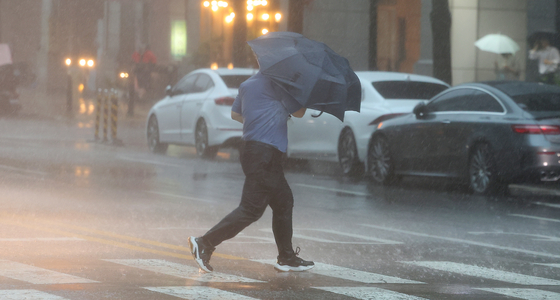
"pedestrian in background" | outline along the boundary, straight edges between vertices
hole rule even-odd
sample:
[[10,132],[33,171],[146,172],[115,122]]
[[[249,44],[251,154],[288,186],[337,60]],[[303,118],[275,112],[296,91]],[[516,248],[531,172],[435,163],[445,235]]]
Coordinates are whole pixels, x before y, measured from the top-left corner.
[[509,53],[502,53],[497,56],[495,63],[496,80],[519,80],[519,65],[518,60],[515,54]]
[[149,45],[143,46],[142,52],[136,51],[133,53],[132,58],[134,65],[134,78],[136,94],[142,99],[145,94],[151,87],[151,77],[157,63],[157,59],[154,53],[150,49]]
[[200,237],[188,237],[189,245],[195,259],[202,271],[209,272],[214,271],[209,263],[212,254],[216,246],[226,240],[234,237],[246,227],[259,219],[263,214],[267,206],[271,207],[273,213],[272,228],[278,250],[277,263],[273,266],[279,271],[304,271],[310,269],[315,265],[312,261],[306,261],[298,257],[299,247],[294,252],[292,244],[293,228],[292,230],[293,194],[284,176],[282,161],[287,148],[287,122],[291,115],[299,118],[303,117],[306,109],[299,105],[289,111],[279,99],[278,86],[271,80],[259,72],[240,85],[238,97],[234,101],[231,114],[232,119],[243,123],[243,146],[240,154],[241,166],[246,177],[243,189],[240,205],[205,234]]
[[541,38],[535,42],[534,48],[530,50],[529,54],[529,58],[534,60],[535,59],[539,59],[539,66],[540,82],[551,84],[556,84],[555,79],[555,74],[558,68],[558,64],[560,63],[560,54],[557,48],[550,45],[550,41],[546,38]]

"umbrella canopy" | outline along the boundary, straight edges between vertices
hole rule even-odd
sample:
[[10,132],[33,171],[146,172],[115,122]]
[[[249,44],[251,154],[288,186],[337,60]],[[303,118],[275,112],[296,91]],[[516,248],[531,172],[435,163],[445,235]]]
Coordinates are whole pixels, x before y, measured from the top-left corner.
[[282,90],[281,100],[289,107],[294,107],[294,100],[300,106],[315,109],[332,114],[341,120],[344,120],[344,112],[348,110],[360,111],[361,97],[361,86],[358,78],[350,66],[347,59],[337,54],[325,44],[306,38],[301,34],[290,32],[272,32],[248,42],[257,57],[260,67],[260,72],[274,81]]
[[499,54],[508,53],[516,53],[520,49],[518,44],[513,40],[507,36],[500,34],[488,34],[475,42],[475,46],[476,46],[481,50],[485,51]]
[[519,45],[513,40],[509,37],[502,34],[494,33],[486,35],[474,43],[480,50],[499,54],[506,53],[514,53],[519,51]]

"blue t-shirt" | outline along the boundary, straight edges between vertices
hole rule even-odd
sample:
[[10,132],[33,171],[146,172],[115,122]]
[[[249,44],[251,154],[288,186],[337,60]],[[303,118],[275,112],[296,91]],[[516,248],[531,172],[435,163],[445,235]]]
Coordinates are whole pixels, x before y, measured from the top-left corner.
[[279,99],[278,88],[271,80],[263,75],[259,72],[251,77],[240,85],[239,93],[234,102],[232,108],[233,111],[242,115],[244,119],[242,139],[246,141],[256,141],[272,145],[282,152],[286,152],[288,140],[287,137],[287,121],[290,114]]

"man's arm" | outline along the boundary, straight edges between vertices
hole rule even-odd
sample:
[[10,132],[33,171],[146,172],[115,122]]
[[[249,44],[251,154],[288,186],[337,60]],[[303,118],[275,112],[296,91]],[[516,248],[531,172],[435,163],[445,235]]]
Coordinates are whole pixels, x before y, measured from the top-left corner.
[[244,119],[241,114],[237,113],[233,111],[231,111],[231,118],[234,120],[239,122],[243,124],[244,120]]
[[302,118],[303,117],[306,111],[306,109],[307,108],[303,107],[297,111],[291,114],[295,117],[300,118]]

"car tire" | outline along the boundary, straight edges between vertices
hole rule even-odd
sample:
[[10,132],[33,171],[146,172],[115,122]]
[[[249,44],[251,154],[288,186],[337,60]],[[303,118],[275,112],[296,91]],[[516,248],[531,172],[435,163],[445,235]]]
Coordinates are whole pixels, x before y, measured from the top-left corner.
[[367,159],[367,166],[368,174],[374,182],[381,184],[392,184],[397,178],[394,173],[394,163],[390,154],[389,145],[387,139],[381,136],[377,136],[372,139],[368,148]]
[[484,143],[475,146],[472,151],[469,158],[468,174],[469,176],[469,189],[473,194],[482,195],[496,194],[503,192],[507,192],[507,184],[499,181],[495,159],[490,147],[488,144]]
[[195,144],[196,152],[199,157],[208,158],[213,158],[217,155],[218,147],[210,147],[208,144],[208,129],[205,121],[202,119],[197,122],[195,133]]
[[162,154],[166,152],[169,145],[165,143],[161,143],[159,139],[159,128],[157,118],[154,114],[149,119],[147,133],[148,144],[150,149],[153,153]]
[[347,128],[341,132],[339,139],[338,148],[338,153],[339,163],[343,174],[347,176],[356,177],[363,175],[364,169],[363,163],[361,163],[358,157],[358,153],[357,148],[355,137],[351,129]]

